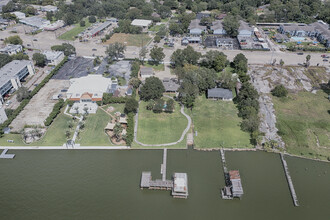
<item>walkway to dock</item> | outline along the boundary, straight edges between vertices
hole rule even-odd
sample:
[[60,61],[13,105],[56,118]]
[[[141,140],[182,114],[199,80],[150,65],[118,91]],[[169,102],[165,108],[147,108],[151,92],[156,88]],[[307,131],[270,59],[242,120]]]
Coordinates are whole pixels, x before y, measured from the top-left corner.
[[295,206],[299,206],[299,205],[296,193],[294,187],[289,171],[287,163],[284,157],[283,153],[280,154],[282,163],[284,168],[285,174],[287,179],[291,194],[293,201]]
[[161,167],[162,181],[165,181],[166,179],[166,175],[167,159],[167,148],[164,148],[163,153],[163,163]]
[[226,167],[225,153],[222,147],[220,150],[220,152],[223,165],[223,169],[225,174],[228,173],[227,166]]
[[8,149],[4,149],[2,153],[0,154],[0,158],[5,159],[13,159],[15,156],[15,154],[7,154]]

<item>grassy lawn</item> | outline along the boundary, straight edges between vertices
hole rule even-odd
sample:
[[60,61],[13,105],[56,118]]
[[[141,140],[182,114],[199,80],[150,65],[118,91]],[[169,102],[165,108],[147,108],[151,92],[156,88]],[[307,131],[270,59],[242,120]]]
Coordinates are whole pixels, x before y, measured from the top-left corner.
[[152,67],[154,71],[164,71],[165,69],[164,64],[160,64],[156,65],[150,62],[146,62],[145,64],[144,62],[144,66],[148,67]]
[[[0,139],[0,146],[25,146],[23,145],[29,146],[27,145],[23,142],[22,137],[20,134],[6,134],[1,138]],[[7,142],[7,140],[12,140],[15,142],[11,143]]]
[[216,101],[207,99],[203,96],[196,99],[195,106],[191,113],[194,125],[194,128],[198,135],[194,137],[195,141],[195,146],[199,148],[219,148],[223,147],[228,148],[248,148],[253,147],[250,143],[250,138],[249,133],[244,132],[240,129],[240,125],[241,119],[237,115],[238,109],[237,111],[236,107],[233,102],[223,101],[220,100]]
[[117,42],[125,44],[127,46],[134,46],[141,47],[143,42],[143,46],[144,46],[152,39],[147,35],[149,34],[129,34],[119,33],[115,33],[109,40],[104,43],[105,44],[107,45],[110,44]]
[[84,130],[80,132],[80,137],[77,143],[79,143],[83,146],[106,146],[113,145],[110,141],[109,137],[108,136],[104,131],[104,129],[109,121],[110,121],[110,116],[100,109],[98,109],[96,114],[89,114],[85,122],[85,126]]
[[277,127],[281,136],[286,144],[287,152],[312,158],[327,159],[330,155],[330,119],[328,111],[330,107],[329,101],[327,99],[327,94],[321,91],[320,90],[316,95],[309,92],[300,92],[297,94],[289,94],[289,98],[279,98],[273,97],[273,102],[275,107],[277,119]]
[[165,27],[165,24],[161,24],[159,25],[155,25],[149,28],[149,31],[157,32],[163,27]]
[[59,35],[59,39],[64,40],[75,40],[75,36],[76,36],[90,26],[91,26],[91,23],[89,23],[88,19],[84,19],[85,21],[85,26],[83,27],[81,27],[79,23],[73,25],[76,26],[72,29],[64,33],[60,36]]
[[139,119],[138,124],[137,139],[141,142],[145,144],[161,144],[173,142],[177,141],[181,136],[183,132],[187,125],[187,120],[180,112],[180,107],[177,102],[175,106],[175,111],[172,113],[154,113],[146,109],[147,103],[142,101],[139,108]]

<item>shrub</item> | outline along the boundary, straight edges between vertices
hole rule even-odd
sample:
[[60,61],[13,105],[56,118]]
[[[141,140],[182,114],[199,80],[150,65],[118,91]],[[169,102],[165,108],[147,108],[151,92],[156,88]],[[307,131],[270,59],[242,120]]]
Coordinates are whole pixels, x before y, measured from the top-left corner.
[[132,143],[134,138],[134,113],[130,112],[132,113],[128,113],[127,118],[127,127],[126,142],[127,146],[131,146]]
[[271,92],[273,96],[282,97],[286,97],[288,93],[287,89],[282,85],[277,85]]
[[52,111],[48,117],[46,118],[45,123],[44,121],[45,126],[49,126],[53,122],[56,117],[60,112],[65,103],[63,99],[60,99],[54,106]]

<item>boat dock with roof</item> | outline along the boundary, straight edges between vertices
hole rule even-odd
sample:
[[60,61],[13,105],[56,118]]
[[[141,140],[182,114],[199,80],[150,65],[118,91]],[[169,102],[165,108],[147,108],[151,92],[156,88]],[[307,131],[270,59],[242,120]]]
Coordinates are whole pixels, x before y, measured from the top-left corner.
[[174,173],[173,178],[172,180],[168,180],[166,179],[167,153],[167,149],[165,148],[163,152],[163,162],[161,165],[161,169],[162,179],[158,179],[152,180],[152,176],[150,171],[144,171],[142,172],[140,185],[141,189],[163,190],[172,190],[172,196],[175,198],[187,198],[188,196],[188,178],[186,173]]

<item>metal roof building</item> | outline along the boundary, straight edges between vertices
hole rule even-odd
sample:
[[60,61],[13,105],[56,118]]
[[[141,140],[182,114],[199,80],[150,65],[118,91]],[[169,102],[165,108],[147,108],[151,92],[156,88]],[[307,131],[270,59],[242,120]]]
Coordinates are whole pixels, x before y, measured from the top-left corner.
[[22,51],[22,49],[23,49],[21,45],[17,45],[9,44],[4,48],[0,49],[0,53],[2,53],[10,55],[14,55]]
[[231,90],[227,89],[219,88],[214,88],[212,89],[208,89],[208,98],[211,99],[219,99],[231,101],[233,99],[233,95]]
[[134,19],[131,24],[134,26],[147,27],[152,24],[152,21],[150,20],[138,19]]
[[41,29],[50,24],[50,21],[36,16],[32,16],[34,17],[29,17],[22,19],[19,20],[21,23],[34,27]]

